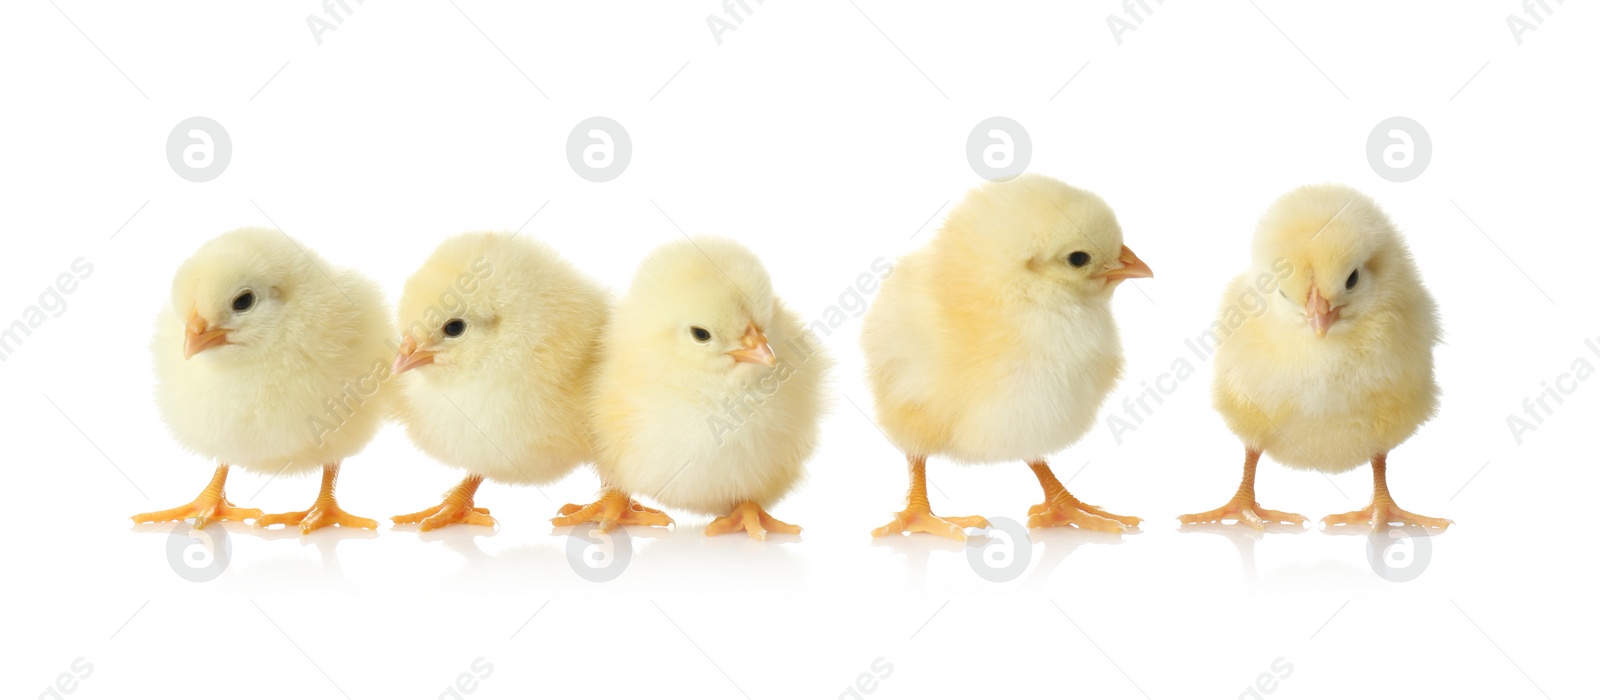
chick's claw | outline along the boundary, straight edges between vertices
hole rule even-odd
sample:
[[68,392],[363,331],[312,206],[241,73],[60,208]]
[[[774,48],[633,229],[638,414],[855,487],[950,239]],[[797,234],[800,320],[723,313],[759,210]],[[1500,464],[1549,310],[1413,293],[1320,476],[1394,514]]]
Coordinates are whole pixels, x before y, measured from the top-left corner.
[[1141,520],[1137,518],[1109,514],[1094,507],[1064,499],[1058,499],[1031,509],[1027,527],[1032,528],[1076,526],[1081,529],[1112,533],[1122,533],[1137,525]]
[[1254,500],[1235,498],[1222,507],[1201,513],[1189,514],[1178,516],[1181,524],[1221,523],[1227,520],[1232,520],[1262,532],[1268,523],[1277,524],[1281,523],[1304,527],[1307,521],[1305,517],[1298,514],[1261,508]]
[[264,516],[262,510],[251,508],[239,508],[218,495],[214,497],[203,494],[189,504],[166,510],[138,514],[131,517],[135,523],[150,523],[176,521],[194,519],[196,528],[203,529],[210,521],[241,521],[249,519],[258,520]]
[[989,522],[981,516],[964,516],[942,517],[934,515],[927,509],[909,508],[898,513],[891,522],[873,531],[873,537],[920,532],[941,536],[963,542],[966,538],[965,528],[983,529],[989,527]]
[[674,524],[673,520],[662,511],[647,507],[616,491],[608,491],[597,501],[587,505],[567,504],[558,510],[562,517],[553,518],[551,522],[557,527],[567,527],[589,522],[599,523],[597,529],[602,532],[608,532],[618,525],[636,525],[666,527]]
[[705,527],[705,533],[708,537],[743,530],[751,537],[758,540],[765,540],[767,531],[783,534],[799,534],[802,529],[798,526],[775,519],[754,502],[747,501],[736,505],[728,515],[717,518]]
[[1443,531],[1453,524],[1451,520],[1418,515],[1401,509],[1391,502],[1373,503],[1362,510],[1327,516],[1321,520],[1324,527],[1330,529],[1341,526],[1367,525],[1375,531],[1392,524],[1421,527]]
[[263,527],[282,524],[286,526],[298,524],[303,535],[321,528],[334,525],[347,528],[377,529],[378,524],[375,520],[351,515],[342,510],[336,503],[319,503],[309,510],[265,515],[257,520],[257,525]]
[[426,532],[454,524],[478,525],[493,528],[498,523],[490,514],[490,509],[447,501],[435,507],[414,513],[396,516],[390,519],[396,524],[418,524],[420,532]]

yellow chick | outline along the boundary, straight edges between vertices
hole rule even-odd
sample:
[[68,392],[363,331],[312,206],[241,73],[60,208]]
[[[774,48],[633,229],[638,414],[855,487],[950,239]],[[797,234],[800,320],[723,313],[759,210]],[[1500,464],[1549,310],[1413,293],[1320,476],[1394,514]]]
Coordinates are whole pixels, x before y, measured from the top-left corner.
[[986,184],[966,194],[927,246],[900,259],[863,321],[862,342],[881,428],[908,457],[911,479],[907,507],[873,536],[920,531],[964,540],[964,527],[988,527],[984,517],[937,517],[929,510],[924,462],[929,455],[944,455],[966,464],[1018,460],[1028,463],[1043,487],[1046,501],[1030,509],[1029,527],[1076,525],[1086,529],[1120,532],[1141,522],[1138,518],[1113,515],[1076,499],[1059,483],[1044,458],[1078,441],[1093,425],[1098,408],[1122,372],[1123,355],[1109,300],[1121,280],[1151,276],[1151,270],[1126,245],[1113,211],[1095,194],[1034,173],[1005,182]]
[[605,336],[604,355],[592,402],[599,451],[597,468],[607,488],[599,501],[584,507],[569,505],[554,522],[563,527],[596,520],[603,532],[618,524],[668,524],[671,519],[630,507],[626,494],[645,494],[667,506],[719,517],[706,527],[707,536],[742,530],[759,540],[769,531],[797,535],[801,528],[772,518],[764,508],[783,498],[802,477],[803,466],[817,444],[820,414],[825,410],[824,378],[832,363],[795,315],[774,296],[768,274],[755,254],[732,241],[708,236],[664,245],[642,263]]
[[495,526],[488,510],[474,506],[475,491],[485,478],[512,484],[545,484],[558,480],[592,456],[586,402],[596,365],[599,341],[610,311],[608,294],[549,247],[529,238],[503,233],[468,233],[445,240],[406,282],[398,309],[405,336],[391,368],[398,377],[398,414],[410,439],[431,457],[468,473],[463,482],[446,492],[438,507],[392,518],[396,524],[419,523],[423,532],[456,523]]
[[1245,442],[1244,477],[1236,494],[1223,508],[1179,517],[1182,523],[1238,521],[1261,530],[1265,522],[1303,524],[1303,516],[1260,508],[1254,493],[1255,467],[1263,452],[1286,466],[1340,474],[1371,460],[1374,478],[1373,503],[1363,510],[1324,518],[1324,526],[1367,523],[1376,528],[1392,522],[1442,529],[1451,521],[1412,514],[1395,506],[1386,484],[1386,454],[1410,436],[1436,412],[1438,389],[1434,379],[1432,350],[1440,337],[1436,307],[1399,232],[1374,201],[1354,189],[1339,185],[1304,186],[1280,197],[1264,214],[1255,235],[1252,269],[1232,281],[1225,292],[1222,315],[1212,328],[1219,344],[1215,358],[1214,403],[1231,430]]
[[[210,483],[194,501],[178,508],[132,516],[137,523],[195,519],[199,528],[211,520],[255,519],[258,525],[298,524],[303,534],[330,525],[376,528],[376,521],[345,514],[334,499],[335,483],[343,460],[360,452],[376,434],[387,412],[382,384],[388,375],[388,339],[393,335],[380,288],[358,272],[334,267],[280,231],[245,227],[208,241],[176,271],[170,306],[161,312],[152,343],[159,409],[175,438],[188,449],[219,463]],[[234,507],[225,497],[224,486],[230,464],[274,476],[323,469],[322,491],[307,511],[262,516],[261,510]]]

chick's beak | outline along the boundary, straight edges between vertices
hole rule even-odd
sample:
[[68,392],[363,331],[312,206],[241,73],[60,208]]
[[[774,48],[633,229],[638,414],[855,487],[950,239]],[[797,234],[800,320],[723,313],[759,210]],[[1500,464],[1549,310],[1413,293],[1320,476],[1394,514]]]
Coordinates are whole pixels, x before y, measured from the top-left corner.
[[420,349],[418,342],[412,335],[407,334],[404,338],[393,361],[391,369],[391,376],[395,376],[420,366],[433,363],[434,352]]
[[737,362],[759,363],[771,367],[776,366],[776,358],[763,332],[756,325],[750,324],[741,340],[741,347],[728,353]]
[[196,312],[192,312],[186,324],[184,355],[186,360],[201,352],[214,347],[229,344],[227,334],[231,329],[223,328],[210,328],[208,322]]
[[1106,271],[1102,276],[1109,282],[1131,278],[1153,278],[1153,272],[1150,267],[1139,258],[1131,249],[1124,245],[1119,252],[1118,261],[1122,266]]
[[1321,296],[1320,291],[1314,285],[1308,296],[1304,313],[1309,324],[1319,338],[1325,337],[1331,325],[1339,319],[1339,309],[1335,307],[1330,307],[1329,302]]

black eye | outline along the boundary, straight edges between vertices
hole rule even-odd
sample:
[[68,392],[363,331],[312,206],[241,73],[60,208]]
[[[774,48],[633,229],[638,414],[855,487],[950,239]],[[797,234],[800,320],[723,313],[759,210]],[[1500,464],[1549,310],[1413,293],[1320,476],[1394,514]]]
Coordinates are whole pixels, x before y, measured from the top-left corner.
[[444,335],[451,338],[455,338],[460,336],[466,331],[466,322],[462,319],[456,318],[448,321],[442,326],[441,330]]
[[1358,270],[1353,270],[1345,282],[1345,290],[1352,290],[1358,282],[1359,278]]
[[255,303],[255,297],[252,291],[246,290],[234,298],[230,306],[234,312],[242,312],[247,311],[253,307]]
[[1091,256],[1087,253],[1083,251],[1077,251],[1070,254],[1067,258],[1068,263],[1075,268],[1082,268],[1090,262]]
[[691,327],[690,331],[692,336],[696,341],[701,343],[708,342],[711,338],[711,333],[706,329],[699,327]]

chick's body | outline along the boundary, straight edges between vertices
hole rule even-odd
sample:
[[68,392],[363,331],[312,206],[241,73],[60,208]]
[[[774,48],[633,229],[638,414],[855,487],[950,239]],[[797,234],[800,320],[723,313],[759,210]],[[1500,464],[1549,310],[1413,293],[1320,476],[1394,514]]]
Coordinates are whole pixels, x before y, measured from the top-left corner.
[[158,408],[174,437],[187,448],[218,463],[271,474],[293,474],[324,468],[327,503],[332,504],[332,475],[343,460],[360,452],[376,434],[388,412],[388,392],[383,391],[392,330],[381,291],[374,282],[357,272],[332,266],[279,231],[247,227],[222,235],[203,245],[175,274],[172,303],[160,313],[152,343]]
[[[1374,201],[1351,188],[1335,185],[1301,187],[1280,197],[1265,214],[1256,233],[1252,269],[1229,283],[1218,325],[1213,394],[1215,407],[1247,447],[1246,473],[1240,494],[1221,510],[1182,517],[1187,522],[1210,522],[1232,517],[1255,526],[1270,521],[1304,523],[1302,516],[1261,509],[1253,500],[1255,462],[1262,453],[1287,466],[1331,473],[1344,472],[1371,461],[1382,500],[1389,499],[1383,477],[1387,453],[1414,434],[1438,409],[1438,387],[1434,379],[1432,349],[1441,339],[1436,307],[1400,234]],[[1241,313],[1238,301],[1260,291],[1267,301],[1251,313]]]
[[944,455],[968,464],[1017,460],[1028,462],[1044,485],[1048,502],[1034,509],[1034,525],[1071,523],[1115,531],[1139,521],[1080,508],[1049,472],[1045,457],[1079,440],[1093,425],[1099,406],[1122,373],[1122,349],[1110,307],[1111,292],[1122,278],[1149,276],[1149,268],[1123,245],[1120,227],[1108,206],[1095,194],[1032,173],[1004,183],[990,183],[971,192],[952,212],[931,243],[900,260],[863,321],[862,342],[881,428],[910,458],[914,486],[907,512],[877,534],[913,529],[960,537],[958,525],[982,526],[982,518],[938,519],[928,513],[922,472],[927,455]]
[[643,262],[606,333],[603,360],[592,403],[599,453],[596,467],[606,484],[623,493],[648,495],[666,506],[703,514],[727,515],[706,528],[709,535],[741,528],[761,538],[767,530],[797,533],[798,529],[773,519],[760,508],[782,499],[802,477],[804,463],[817,445],[819,416],[825,408],[824,381],[831,362],[794,314],[774,296],[766,270],[752,253],[727,239],[704,237],[663,246]]
[[610,300],[604,289],[561,258],[553,249],[528,238],[496,233],[470,233],[446,240],[407,282],[399,309],[407,335],[394,367],[400,372],[398,414],[409,437],[420,449],[445,464],[468,472],[467,480],[450,493],[442,507],[395,519],[399,522],[421,522],[424,530],[456,522],[494,523],[492,519],[469,515],[472,492],[482,478],[513,484],[544,484],[560,479],[593,455],[586,402],[596,366],[599,337],[608,320]]

